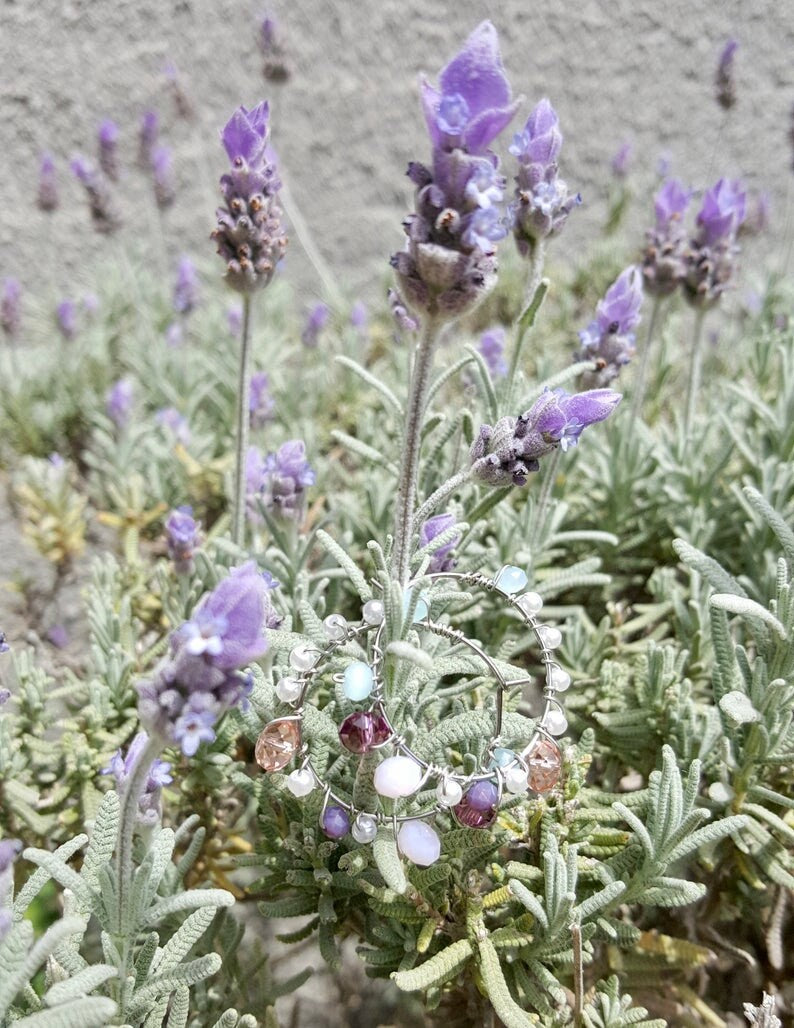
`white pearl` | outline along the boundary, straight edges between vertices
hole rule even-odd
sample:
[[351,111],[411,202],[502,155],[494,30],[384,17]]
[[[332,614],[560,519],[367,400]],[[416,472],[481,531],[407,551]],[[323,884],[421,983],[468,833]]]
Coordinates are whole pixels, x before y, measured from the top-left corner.
[[567,717],[558,709],[551,709],[543,719],[542,724],[551,735],[558,736],[563,735],[566,731],[568,727]]
[[295,670],[301,672],[310,670],[315,664],[319,655],[317,651],[304,644],[299,644],[290,652],[289,659],[290,666]]
[[280,679],[277,683],[275,691],[279,699],[284,702],[289,703],[295,702],[299,697],[302,690],[302,684],[299,680],[288,676]]
[[423,773],[420,765],[410,758],[402,755],[396,755],[386,759],[376,767],[374,778],[374,786],[379,795],[389,798],[407,797],[416,792],[419,787]]
[[513,794],[519,794],[524,792],[528,789],[527,774],[526,769],[517,764],[506,771],[504,776],[505,780],[505,787],[507,791]]
[[366,623],[373,626],[380,624],[384,617],[384,606],[382,602],[378,600],[369,600],[364,605],[362,609],[363,618]]
[[458,804],[462,798],[462,788],[459,783],[451,779],[442,779],[437,786],[436,793],[438,801],[441,805],[448,807],[452,807]]
[[516,604],[526,615],[537,615],[543,606],[543,601],[539,594],[532,592],[527,592],[517,598]]
[[341,615],[337,613],[333,613],[324,618],[323,625],[326,633],[332,641],[341,641],[347,636],[347,620]]
[[551,669],[550,678],[550,684],[557,692],[563,692],[567,690],[571,683],[571,676],[565,671],[557,666]]
[[556,628],[551,626],[543,625],[538,628],[538,633],[542,642],[546,648],[553,649],[560,645],[562,638],[561,632]]
[[428,866],[434,863],[439,858],[441,850],[440,838],[433,828],[425,822],[417,820],[403,822],[398,834],[397,844],[400,851],[404,856],[415,864],[421,866]]
[[377,822],[370,814],[362,813],[358,815],[351,829],[351,833],[355,841],[362,844],[368,844],[374,841],[377,834]]
[[309,794],[315,788],[315,782],[312,774],[307,768],[293,770],[287,778],[287,787],[294,796],[299,797],[303,797]]

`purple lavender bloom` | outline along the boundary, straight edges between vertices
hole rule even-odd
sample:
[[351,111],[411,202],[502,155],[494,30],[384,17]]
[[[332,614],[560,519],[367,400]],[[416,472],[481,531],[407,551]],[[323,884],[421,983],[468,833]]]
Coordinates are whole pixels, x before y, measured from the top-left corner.
[[685,188],[681,181],[673,178],[665,181],[656,194],[654,201],[654,207],[657,231],[668,231],[672,222],[681,222],[683,218],[692,196],[692,191]]
[[268,15],[261,22],[259,37],[260,50],[264,59],[262,72],[265,79],[272,82],[285,82],[289,77],[291,72],[287,58],[286,48],[283,41],[279,25],[273,17]]
[[144,724],[163,738],[178,744],[186,755],[193,755],[202,741],[212,741],[215,736],[213,727],[222,714],[233,706],[245,701],[253,685],[252,676],[241,673],[241,669],[264,654],[268,645],[263,633],[269,609],[268,586],[252,560],[234,570],[200,603],[192,618],[172,635],[169,656],[163,661],[152,679],[139,684],[139,715]]
[[397,327],[404,332],[416,332],[419,326],[418,321],[409,314],[398,293],[392,289],[388,289],[388,299],[391,312]]
[[199,301],[200,289],[198,274],[193,261],[184,254],[179,260],[173,298],[173,305],[175,310],[182,315],[187,315],[195,308]]
[[58,192],[55,161],[49,152],[44,152],[41,157],[39,169],[39,176],[37,194],[37,204],[41,210],[49,212],[55,210],[59,204],[59,196]]
[[77,155],[70,161],[70,168],[75,176],[85,189],[93,226],[99,232],[106,234],[114,231],[121,223],[106,183],[90,162],[81,155]]
[[478,349],[485,361],[493,378],[497,379],[505,376],[508,371],[508,366],[504,357],[505,339],[506,335],[504,329],[501,325],[497,325],[483,333],[480,338]]
[[716,303],[732,279],[739,250],[735,240],[746,213],[746,196],[743,184],[737,180],[729,180],[722,178],[705,195],[696,220],[697,231],[686,252],[686,271],[683,283],[684,293],[689,302],[698,307],[707,307]]
[[635,330],[641,320],[640,313],[643,297],[643,281],[639,268],[629,265],[610,287],[604,297],[597,305],[595,319],[584,329],[579,332],[581,348],[575,360],[593,360],[596,366],[593,371],[586,371],[582,377],[582,384],[589,389],[601,389],[616,378],[621,367],[629,362],[635,351]]
[[227,310],[227,324],[231,335],[236,337],[240,336],[242,329],[242,323],[243,313],[241,305],[232,305]]
[[719,58],[715,80],[717,102],[726,110],[734,106],[737,98],[734,71],[735,57],[739,44],[735,39],[729,39],[724,46]]
[[[172,782],[171,764],[158,758],[153,761],[138,801],[137,821],[143,825],[150,826],[158,823],[162,814],[161,803],[161,793],[162,787]],[[122,749],[117,750],[107,766],[101,770],[101,774],[112,774],[116,780],[117,788],[121,787],[134,771],[148,740],[147,732],[139,732],[129,745],[126,757],[122,756]]]
[[121,378],[113,385],[106,395],[106,412],[118,429],[122,429],[128,424],[131,414],[134,397],[134,384],[129,378]]
[[500,206],[505,181],[498,171],[498,159],[487,147],[512,119],[516,109],[500,58],[496,29],[486,20],[470,35],[462,49],[439,74],[440,90],[421,80],[422,103],[432,146],[432,167],[412,162],[407,171],[416,188],[416,210],[403,223],[407,238],[406,250],[391,257],[402,295],[413,310],[456,317],[477,304],[495,283],[495,245],[507,232]]
[[184,337],[183,326],[176,321],[169,324],[165,332],[165,340],[167,345],[173,349],[178,348],[183,342]]
[[176,193],[175,188],[172,149],[164,144],[154,146],[151,156],[151,170],[156,204],[160,210],[165,210],[173,203]]
[[105,175],[113,181],[118,181],[119,176],[118,155],[117,151],[119,132],[117,124],[110,119],[104,119],[99,126],[98,135],[98,143],[99,149],[98,154],[100,167]]
[[558,233],[564,225],[571,210],[581,202],[580,194],[570,195],[566,183],[558,177],[557,159],[561,150],[563,139],[557,115],[548,99],[543,98],[532,111],[522,132],[515,135],[509,152],[518,159],[515,198],[510,207],[510,217],[518,249],[522,256],[530,255],[540,240]]
[[6,641],[6,637],[4,632],[0,632],[0,654],[5,653],[10,651],[10,647]]
[[362,334],[366,334],[368,326],[368,314],[366,306],[362,301],[358,300],[353,305],[350,315],[350,323],[352,327]]
[[20,283],[15,277],[9,277],[4,280],[2,294],[0,298],[0,324],[5,335],[12,339],[18,336],[21,325],[21,298],[22,292]]
[[78,330],[78,311],[76,303],[70,299],[64,299],[56,306],[56,322],[63,338],[67,341],[74,339]]
[[324,303],[318,302],[308,312],[305,325],[301,334],[302,343],[309,348],[313,348],[317,346],[320,334],[327,325],[330,318],[330,308]]
[[654,199],[655,227],[646,231],[646,245],[643,252],[642,274],[645,288],[651,295],[662,296],[671,294],[683,280],[686,274],[686,234],[684,224],[684,217],[693,193],[678,179],[667,179],[660,188]]
[[268,454],[264,461],[263,469],[262,502],[265,507],[282,516],[299,520],[302,515],[306,489],[314,484],[316,476],[306,457],[304,443],[300,440],[292,440],[284,443],[275,453]]
[[746,206],[746,192],[741,181],[722,178],[705,195],[696,220],[699,228],[699,242],[708,247],[735,237],[739,227],[745,218]]
[[250,292],[268,285],[288,245],[276,196],[281,184],[277,171],[275,153],[268,144],[269,126],[269,108],[267,102],[262,102],[250,112],[243,105],[234,113],[221,133],[222,142],[232,165],[230,172],[221,178],[221,188],[226,206],[217,210],[218,224],[211,237],[217,242],[217,251],[227,263],[226,281],[239,292]]
[[165,525],[169,557],[173,561],[177,574],[187,574],[191,572],[193,567],[193,555],[195,550],[200,544],[200,538],[199,523],[192,517],[192,506],[185,505],[179,507],[172,511]]
[[622,398],[620,394],[608,389],[598,389],[570,395],[563,389],[544,391],[530,410],[516,418],[508,416],[500,419],[494,427],[483,425],[472,447],[470,455],[475,476],[493,486],[525,485],[529,474],[539,470],[539,459],[558,448],[564,451],[576,445],[583,430],[590,425],[605,419],[611,414]]
[[[423,548],[440,535],[453,527],[456,522],[454,515],[447,513],[441,513],[426,520],[421,527],[419,535],[419,547]],[[457,562],[450,556],[460,539],[460,534],[455,534],[449,541],[439,546],[432,554],[428,568],[428,573],[444,572],[453,570]]]
[[191,432],[186,418],[174,407],[160,409],[155,416],[156,422],[172,433],[176,441],[184,445],[189,444],[191,437]]
[[633,146],[630,141],[625,141],[611,159],[611,166],[613,174],[620,179],[624,179],[628,174],[633,158]]
[[66,627],[60,623],[52,626],[47,633],[47,638],[52,645],[59,649],[63,649],[67,647],[69,643],[69,636]]
[[261,428],[273,417],[274,402],[269,390],[269,379],[267,374],[262,370],[251,375],[249,401],[250,422],[251,428]]
[[159,130],[159,118],[157,112],[149,110],[142,115],[140,124],[138,140],[139,144],[138,155],[138,163],[143,168],[149,168],[152,163],[154,148],[157,142]]

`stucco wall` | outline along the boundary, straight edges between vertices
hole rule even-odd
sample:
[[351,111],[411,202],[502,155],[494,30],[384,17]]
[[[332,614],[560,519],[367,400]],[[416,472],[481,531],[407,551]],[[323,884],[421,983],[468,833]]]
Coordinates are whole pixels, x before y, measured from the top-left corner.
[[[111,251],[89,231],[81,191],[66,169],[67,158],[77,150],[93,154],[96,124],[106,115],[120,122],[124,161],[134,160],[139,113],[151,106],[161,111],[164,138],[176,147],[180,194],[164,221],[172,255],[185,250],[210,266],[215,182],[224,164],[216,133],[236,104],[272,97],[274,137],[292,193],[322,253],[340,279],[348,265],[350,290],[379,288],[389,252],[402,246],[400,220],[411,200],[405,162],[428,154],[415,85],[419,70],[435,74],[478,20],[489,16],[499,28],[505,62],[515,91],[526,95],[527,105],[548,94],[560,114],[566,139],[561,163],[565,179],[584,193],[585,205],[571,220],[560,246],[576,253],[591,245],[593,226],[603,220],[611,156],[626,138],[635,148],[634,177],[638,190],[650,185],[660,152],[670,151],[674,172],[699,186],[723,173],[744,175],[753,186],[771,191],[777,238],[784,232],[787,187],[792,180],[788,132],[794,96],[794,1],[765,0],[725,3],[714,0],[583,0],[578,5],[557,0],[506,0],[502,4],[463,0],[296,0],[275,0],[267,6],[280,22],[289,48],[293,76],[282,86],[264,82],[255,34],[262,8],[233,0],[0,0],[0,121],[4,138],[0,160],[0,275],[15,274],[30,288],[39,277],[53,281],[54,296],[89,288],[84,266]],[[129,166],[121,186],[128,241],[150,239],[157,223],[146,176]],[[713,77],[718,50],[731,34],[741,42],[737,60],[738,103],[727,120],[713,99]],[[32,205],[39,151],[48,146],[58,158],[63,206],[54,216],[44,216]],[[196,112],[192,122],[178,119],[161,70],[168,59],[176,63]],[[309,295],[321,289],[295,244],[286,269]],[[635,210],[634,225],[639,233],[643,215]]]

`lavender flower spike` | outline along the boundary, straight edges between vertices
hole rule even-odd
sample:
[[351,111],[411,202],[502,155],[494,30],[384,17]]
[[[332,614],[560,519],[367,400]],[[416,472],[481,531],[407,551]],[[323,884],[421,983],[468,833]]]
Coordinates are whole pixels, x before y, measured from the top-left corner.
[[165,210],[173,203],[176,195],[174,180],[172,152],[170,147],[163,144],[153,147],[151,158],[151,165],[153,184],[156,204],[160,210]]
[[246,665],[262,656],[268,647],[263,631],[268,615],[268,584],[252,561],[236,569],[202,601],[191,619],[172,635],[170,655],[161,663],[152,679],[139,684],[139,715],[143,724],[163,739],[178,744],[186,755],[193,756],[201,742],[215,740],[214,726],[220,716],[233,706],[245,701],[252,688],[252,676],[240,673]]
[[315,483],[315,473],[306,459],[304,442],[300,440],[292,440],[283,444],[276,453],[271,453],[265,458],[263,470],[264,474],[262,489],[263,502],[266,507],[284,516],[298,520],[302,516],[306,489]]
[[482,334],[478,346],[478,350],[483,357],[493,378],[502,378],[506,376],[508,371],[508,366],[504,356],[505,340],[505,331],[502,325],[496,325]]
[[70,299],[64,299],[56,306],[56,322],[63,338],[67,341],[71,341],[76,336],[78,328],[77,314],[78,312],[77,305]]
[[200,293],[200,286],[196,268],[192,260],[184,254],[179,260],[173,298],[173,306],[177,313],[187,315],[193,310],[199,301]]
[[624,270],[597,305],[595,319],[579,333],[581,348],[575,359],[580,361],[592,359],[596,366],[594,370],[585,372],[582,376],[582,384],[589,388],[603,388],[616,378],[621,367],[628,363],[634,353],[635,330],[641,320],[640,312],[643,296],[642,276],[637,266],[630,266]]
[[734,106],[737,98],[734,72],[735,56],[739,45],[737,41],[731,38],[726,43],[721,52],[715,77],[716,97],[720,106],[727,110]]
[[301,340],[304,346],[309,348],[313,348],[317,346],[320,334],[327,325],[330,318],[330,308],[324,303],[318,302],[309,311],[304,328],[301,335]]
[[515,135],[509,152],[518,159],[515,198],[510,207],[510,216],[518,250],[523,257],[532,254],[539,241],[556,234],[562,229],[571,210],[581,202],[580,194],[570,195],[566,183],[558,177],[557,161],[563,140],[558,117],[548,99],[543,98],[531,113],[522,132]]
[[179,574],[189,574],[193,567],[193,553],[200,543],[199,523],[192,517],[192,506],[180,506],[171,512],[165,526],[169,557],[173,561],[175,570]]
[[120,225],[120,220],[105,182],[93,166],[84,157],[77,155],[70,161],[70,167],[75,176],[85,188],[93,225],[97,231],[106,234],[114,231]]
[[407,238],[406,250],[391,257],[405,302],[417,312],[454,318],[475,306],[496,282],[495,244],[508,233],[500,206],[505,182],[498,172],[498,160],[487,147],[511,120],[517,108],[502,66],[496,31],[488,20],[476,28],[459,52],[440,73],[438,90],[422,79],[422,102],[432,147],[432,167],[413,162],[407,171],[416,188],[416,210],[403,222]]
[[138,164],[145,169],[151,166],[154,148],[157,142],[159,127],[159,117],[155,111],[149,110],[142,115],[140,124],[138,140],[139,145],[138,152]]
[[276,197],[281,184],[277,171],[274,152],[268,144],[269,110],[267,102],[263,102],[249,112],[243,105],[234,113],[220,135],[232,166],[231,171],[221,178],[221,188],[227,206],[217,210],[218,225],[212,235],[217,244],[217,250],[227,263],[226,280],[237,291],[249,293],[268,285],[285,251],[287,243],[280,208]]
[[41,155],[39,170],[39,177],[37,193],[37,204],[42,211],[50,212],[58,207],[59,201],[55,163],[51,154],[46,152]]
[[646,233],[646,245],[643,252],[642,269],[644,286],[647,292],[656,296],[670,295],[684,279],[686,272],[686,235],[684,225],[684,217],[692,195],[678,179],[667,179],[657,192],[654,203],[655,215],[655,226]]
[[539,459],[558,448],[564,451],[576,445],[583,430],[590,425],[606,419],[613,411],[622,398],[620,394],[608,389],[597,389],[571,395],[561,389],[545,390],[530,410],[516,418],[508,416],[500,419],[494,427],[483,425],[472,447],[470,454],[474,476],[489,484],[498,487],[526,484],[529,473],[539,471]]
[[4,280],[2,292],[0,299],[0,326],[6,336],[12,339],[18,336],[21,325],[21,296],[22,292],[20,282],[15,278],[9,277]]
[[121,429],[125,427],[130,419],[134,397],[134,387],[132,381],[127,378],[122,378],[115,383],[108,392],[106,399],[106,412],[117,428]]
[[249,422],[251,428],[262,428],[273,416],[274,402],[269,390],[269,377],[263,370],[255,373],[251,376],[250,385],[249,410],[250,417]]
[[[161,790],[164,785],[170,784],[173,780],[170,763],[155,758],[150,768],[138,801],[137,821],[142,825],[151,826],[159,822],[162,814],[161,803]],[[147,732],[139,732],[129,745],[126,757],[122,756],[122,749],[117,750],[107,766],[102,769],[102,774],[113,774],[119,789],[133,772],[148,741]]]
[[119,135],[119,130],[116,123],[110,119],[104,119],[101,123],[98,131],[99,159],[100,167],[105,175],[114,182],[119,180],[119,171],[117,147]]
[[696,220],[697,232],[686,254],[686,271],[684,287],[686,297],[694,306],[705,307],[715,304],[728,285],[732,277],[739,250],[736,244],[736,236],[746,214],[746,194],[742,182],[722,178],[705,195]]
[[[448,513],[442,513],[427,519],[421,527],[419,534],[419,546],[422,548],[426,546],[434,539],[454,526],[456,522],[455,516]],[[456,534],[450,541],[439,546],[432,554],[428,568],[429,573],[445,572],[453,570],[457,562],[450,556],[461,537]]]

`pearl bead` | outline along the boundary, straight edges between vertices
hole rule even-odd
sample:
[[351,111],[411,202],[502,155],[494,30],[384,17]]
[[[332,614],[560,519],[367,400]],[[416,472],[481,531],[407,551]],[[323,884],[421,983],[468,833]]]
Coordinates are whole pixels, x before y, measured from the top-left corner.
[[549,649],[553,649],[559,646],[562,640],[561,632],[556,628],[551,626],[543,625],[538,628],[538,633],[544,646]]
[[351,834],[356,842],[363,844],[368,844],[374,841],[377,834],[377,822],[371,815],[364,813],[360,813],[357,817],[353,825]]
[[519,794],[525,792],[528,786],[527,777],[527,770],[518,764],[506,770],[504,777],[506,790],[512,794]]
[[527,615],[537,615],[543,606],[543,601],[539,594],[532,592],[527,592],[518,598],[516,602],[518,607]]
[[505,594],[511,595],[521,591],[527,585],[528,579],[526,573],[520,568],[513,566],[505,566],[498,573],[494,581],[495,586]]
[[416,820],[404,822],[398,833],[397,844],[400,851],[404,856],[415,864],[421,866],[429,866],[439,859],[441,848],[441,843],[438,835],[432,827],[423,821]]
[[309,794],[315,788],[315,782],[312,773],[306,768],[299,768],[290,773],[287,779],[287,787],[293,795],[300,798]]
[[343,691],[346,697],[353,701],[360,701],[369,696],[373,689],[374,679],[372,668],[366,663],[362,661],[354,661],[346,667],[343,677]]
[[304,644],[299,644],[290,652],[289,659],[290,666],[296,671],[303,672],[310,670],[315,664],[319,655],[317,651]]
[[293,703],[298,699],[302,690],[302,684],[299,680],[288,676],[280,679],[277,683],[275,691],[280,700],[287,703]]
[[419,787],[423,774],[421,766],[410,758],[402,755],[397,755],[387,758],[376,768],[374,776],[374,786],[377,793],[383,797],[392,798],[407,797],[416,792]]
[[362,609],[362,613],[364,621],[371,626],[375,626],[381,623],[384,617],[384,604],[379,600],[372,600],[366,602]]
[[563,692],[567,690],[571,683],[571,676],[565,671],[558,667],[551,668],[550,679],[550,684],[557,692]]
[[568,725],[567,719],[563,713],[557,709],[551,709],[542,721],[543,725],[550,734],[557,736],[562,735],[567,731]]
[[323,625],[327,635],[333,641],[341,641],[347,636],[347,621],[343,616],[337,613],[332,613],[323,620]]
[[436,790],[437,799],[440,804],[446,807],[452,807],[458,804],[462,798],[462,788],[459,783],[451,779],[445,778],[440,781]]

